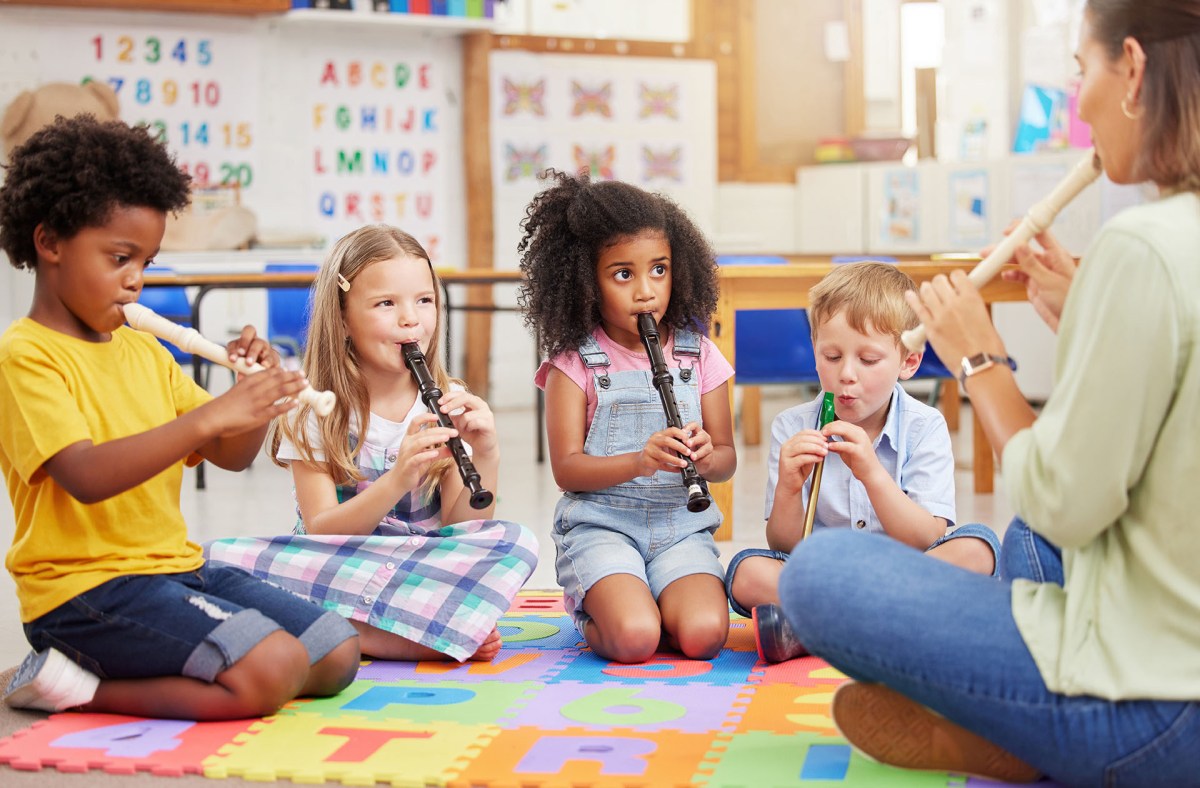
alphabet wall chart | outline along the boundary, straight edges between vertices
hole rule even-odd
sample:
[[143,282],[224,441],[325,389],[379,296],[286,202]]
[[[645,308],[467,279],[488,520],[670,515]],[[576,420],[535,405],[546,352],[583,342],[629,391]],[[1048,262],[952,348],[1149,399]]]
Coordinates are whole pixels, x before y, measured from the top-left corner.
[[444,131],[448,87],[445,71],[429,42],[417,41],[400,46],[357,47],[341,55],[320,49],[310,52],[305,68],[310,111],[308,135],[311,141],[310,182],[318,226],[325,236],[333,238],[366,223],[386,222],[403,228],[423,244],[435,263],[439,261],[446,234],[446,160],[450,154]]

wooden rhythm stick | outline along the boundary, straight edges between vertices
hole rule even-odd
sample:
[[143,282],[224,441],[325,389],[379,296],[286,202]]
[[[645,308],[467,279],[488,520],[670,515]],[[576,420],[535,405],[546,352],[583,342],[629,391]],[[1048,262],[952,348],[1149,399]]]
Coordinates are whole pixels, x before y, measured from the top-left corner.
[[[1090,148],[1085,155],[1045,198],[1030,208],[1017,227],[998,244],[968,275],[969,282],[978,290],[988,283],[1012,257],[1017,247],[1024,244],[1051,225],[1060,211],[1085,188],[1099,177],[1102,171],[1100,161],[1094,150]],[[926,331],[923,324],[901,334],[902,343],[911,351],[918,352],[924,349],[926,341]]]
[[[824,460],[820,460],[813,471],[811,488],[806,508],[802,540],[810,536],[813,528],[819,490],[823,473]],[[834,396],[832,392],[825,392],[819,418],[818,430],[836,419]]]
[[[146,332],[175,345],[185,352],[200,356],[212,362],[244,374],[249,374],[265,369],[262,365],[241,359],[230,362],[227,349],[207,339],[194,329],[180,325],[159,315],[141,304],[133,303],[124,306],[123,310],[126,320],[133,329]],[[331,391],[318,392],[309,386],[297,394],[297,399],[311,406],[319,416],[327,416],[332,410],[336,402],[336,395]]]

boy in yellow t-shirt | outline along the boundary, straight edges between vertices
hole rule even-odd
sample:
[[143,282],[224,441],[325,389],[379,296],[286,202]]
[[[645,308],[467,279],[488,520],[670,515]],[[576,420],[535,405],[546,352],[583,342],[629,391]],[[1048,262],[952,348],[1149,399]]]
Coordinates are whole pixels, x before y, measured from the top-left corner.
[[336,694],[352,680],[360,656],[354,630],[340,617],[232,568],[210,568],[188,534],[178,505],[183,463],[204,459],[231,470],[245,469],[258,451],[270,419],[289,410],[305,384],[301,374],[283,371],[269,345],[247,326],[228,352],[266,366],[215,399],[187,378],[156,339],[124,326],[123,306],[139,299],[144,271],[159,249],[167,213],[187,204],[189,180],[145,129],[83,117],[54,122],[14,150],[0,197],[0,245],[15,268],[32,270],[36,278],[31,310],[0,336],[0,462],[14,510],[17,530],[5,564],[16,583],[25,633],[35,651],[24,662],[4,694],[9,705],[53,711],[68,709],[202,720],[267,715],[300,694]]

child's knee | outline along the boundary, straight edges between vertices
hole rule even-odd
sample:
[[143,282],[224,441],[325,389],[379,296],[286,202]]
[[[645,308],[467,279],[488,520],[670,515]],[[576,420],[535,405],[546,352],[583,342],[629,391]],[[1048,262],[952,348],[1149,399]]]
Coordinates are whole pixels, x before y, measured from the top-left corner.
[[332,696],[338,694],[354,681],[361,661],[361,655],[359,638],[355,637],[342,642],[314,665],[311,668],[317,679],[308,686],[309,694],[317,696]]
[[[620,617],[604,624],[604,638],[610,658],[615,661],[626,663],[637,663],[647,661],[657,650],[661,640],[661,623],[656,617],[631,615]],[[590,625],[598,625],[594,618]]]
[[707,660],[715,657],[724,646],[728,638],[729,620],[727,611],[721,610],[719,615],[697,613],[689,618],[675,638],[682,653],[690,659],[698,659]]
[[750,609],[759,604],[777,601],[778,594],[777,587],[777,575],[773,575],[760,571],[760,567],[756,561],[749,559],[738,565],[730,583],[731,595],[743,608]]
[[969,543],[964,558],[966,568],[974,572],[990,576],[995,573],[997,566],[997,556],[991,545],[983,539],[975,538],[964,540]]
[[230,691],[236,716],[252,717],[272,714],[300,693],[308,676],[309,658],[307,650],[301,642],[280,629],[268,635],[232,666],[217,677],[217,681]]
[[951,564],[975,573],[990,575],[994,574],[996,567],[996,553],[992,546],[984,539],[973,536],[966,536],[949,540],[933,550],[934,554]]

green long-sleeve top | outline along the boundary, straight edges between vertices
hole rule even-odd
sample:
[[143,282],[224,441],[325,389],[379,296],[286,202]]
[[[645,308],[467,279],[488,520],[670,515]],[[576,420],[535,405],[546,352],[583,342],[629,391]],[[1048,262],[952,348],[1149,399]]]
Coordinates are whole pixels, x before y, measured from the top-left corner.
[[1200,356],[1200,195],[1182,193],[1124,211],[1105,224],[1083,259],[1068,295],[1060,324],[1054,390],[1034,425],[1014,435],[1003,451],[1002,470],[1011,505],[1033,530],[1063,549],[1064,586],[1018,580],[1012,588],[1012,613],[1048,688],[1067,695],[1091,695],[1111,699],[1200,699]]

